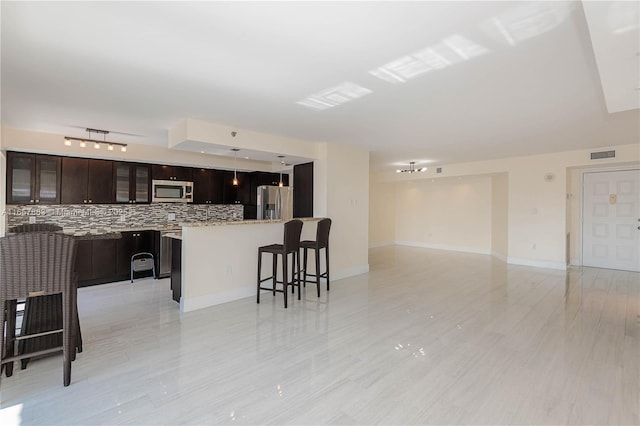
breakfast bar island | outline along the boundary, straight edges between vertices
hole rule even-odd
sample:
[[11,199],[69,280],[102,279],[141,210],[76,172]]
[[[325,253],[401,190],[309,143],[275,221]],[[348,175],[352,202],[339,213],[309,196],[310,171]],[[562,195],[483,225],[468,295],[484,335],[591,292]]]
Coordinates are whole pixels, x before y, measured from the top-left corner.
[[[180,306],[181,312],[187,312],[243,298],[256,295],[256,284],[258,247],[283,242],[284,226],[285,220],[247,220],[241,221],[182,223],[181,244],[181,289]],[[304,222],[301,240],[314,240],[318,218],[300,218]],[[263,276],[271,275],[271,262],[265,261],[263,265]]]

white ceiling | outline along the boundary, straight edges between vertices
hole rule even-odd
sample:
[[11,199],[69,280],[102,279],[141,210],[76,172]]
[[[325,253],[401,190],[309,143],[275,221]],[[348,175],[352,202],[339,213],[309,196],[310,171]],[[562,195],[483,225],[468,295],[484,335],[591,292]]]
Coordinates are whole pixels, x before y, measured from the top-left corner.
[[[108,138],[124,142],[168,146],[168,130],[187,117],[302,140],[348,144],[371,149],[372,167],[390,169],[409,162],[441,164],[639,142],[640,115],[637,108],[609,114],[581,2],[324,2],[1,2],[2,23],[2,121],[5,126],[86,137],[85,127],[122,132]],[[640,31],[632,9],[622,9],[622,19],[603,18],[613,33],[623,27],[626,41]],[[627,42],[616,58],[637,68],[639,46]],[[605,32],[609,49],[619,49],[615,38]],[[639,81],[623,81],[638,96]]]

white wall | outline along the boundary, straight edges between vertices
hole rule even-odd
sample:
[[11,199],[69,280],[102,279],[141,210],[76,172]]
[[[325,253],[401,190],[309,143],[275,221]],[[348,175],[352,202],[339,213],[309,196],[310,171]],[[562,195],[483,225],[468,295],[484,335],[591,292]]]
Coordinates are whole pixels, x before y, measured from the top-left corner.
[[508,255],[508,209],[509,205],[508,198],[508,176],[505,172],[492,176],[492,193],[491,226],[491,254],[505,261]]
[[396,184],[395,241],[400,244],[488,254],[491,250],[491,236],[492,180],[490,176],[469,176],[460,178],[416,180]]

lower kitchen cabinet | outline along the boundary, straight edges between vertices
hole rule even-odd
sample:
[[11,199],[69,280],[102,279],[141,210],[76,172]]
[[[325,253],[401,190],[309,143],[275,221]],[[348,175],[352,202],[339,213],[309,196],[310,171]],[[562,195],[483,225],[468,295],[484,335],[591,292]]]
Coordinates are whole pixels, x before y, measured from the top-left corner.
[[94,240],[80,240],[77,245],[76,270],[79,287],[105,283],[114,281],[115,275],[116,240],[110,239],[98,239]]
[[181,258],[182,240],[172,238],[171,241],[172,246],[171,253],[171,263],[170,284],[172,292],[172,299],[180,304],[181,292]]
[[[154,239],[155,231],[133,231],[131,232],[122,232],[122,239],[108,239],[80,240],[77,244],[76,271],[79,287],[83,287],[93,285],[126,280],[130,279],[130,272],[131,256],[136,253],[149,252],[158,257],[154,245]],[[152,271],[136,273],[136,278],[154,275]]]
[[[147,230],[139,231],[121,232],[122,238],[117,241],[116,270],[116,275],[121,279],[126,279],[130,277],[130,272],[131,258],[134,254],[144,252],[152,253],[156,257],[154,242],[155,231]],[[152,271],[136,273],[135,278],[153,275]]]

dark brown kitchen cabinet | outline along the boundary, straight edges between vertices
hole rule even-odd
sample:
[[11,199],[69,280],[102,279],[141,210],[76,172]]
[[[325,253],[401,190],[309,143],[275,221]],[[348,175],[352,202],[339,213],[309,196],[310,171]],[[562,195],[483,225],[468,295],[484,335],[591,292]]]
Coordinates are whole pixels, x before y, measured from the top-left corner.
[[293,173],[294,186],[293,199],[293,217],[297,218],[302,217],[313,217],[313,162],[311,162],[294,166]]
[[172,299],[180,304],[181,294],[181,287],[182,283],[181,276],[182,241],[178,239],[173,239],[172,237],[171,245],[172,243],[171,256],[170,286],[172,293]]
[[107,204],[113,202],[113,177],[112,162],[107,160],[90,159],[67,157],[62,157],[61,204]]
[[78,282],[78,286],[82,287],[91,285],[104,283],[114,281],[116,264],[115,264],[117,240],[111,239],[98,239],[94,240],[81,240],[77,242],[76,271]]
[[167,165],[152,165],[152,175],[154,180],[165,180],[188,181],[193,181],[193,169],[188,167],[184,167]]
[[[152,253],[156,258],[154,239],[155,232],[150,230],[139,231],[121,232],[122,238],[117,240],[116,261],[116,275],[123,280],[130,276],[130,272],[131,258],[134,254],[144,252]],[[153,276],[152,271],[148,271],[148,275]],[[137,277],[142,276],[138,273]]]
[[219,204],[223,202],[223,172],[219,170],[207,169],[196,169],[193,171],[194,195],[194,203],[199,204]]
[[7,193],[6,200],[7,204],[60,204],[60,190],[61,158],[57,156],[7,152]]
[[151,167],[145,164],[117,162],[113,166],[113,175],[115,191],[115,203],[151,203]]
[[233,185],[234,173],[233,171],[223,171],[223,204],[250,204],[251,178],[251,174],[246,172],[237,172],[236,174],[238,182],[238,185]]
[[[269,185],[279,185],[280,179],[280,173],[264,172],[254,172],[253,174],[256,178],[255,186]],[[288,173],[282,173],[282,178],[283,186],[289,186],[289,177]]]

